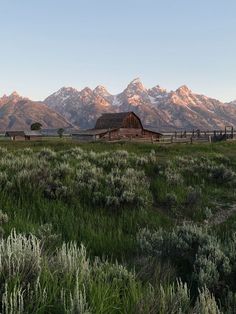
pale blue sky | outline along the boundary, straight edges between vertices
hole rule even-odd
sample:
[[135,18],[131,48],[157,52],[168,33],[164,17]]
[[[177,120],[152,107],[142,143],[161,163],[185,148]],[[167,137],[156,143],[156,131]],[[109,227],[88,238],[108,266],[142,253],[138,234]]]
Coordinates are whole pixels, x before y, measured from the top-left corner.
[[181,85],[186,84],[194,91],[218,98],[225,101],[236,99],[236,0],[94,0],[0,0],[0,94],[9,93],[14,90],[33,99],[43,99],[51,93],[63,86],[71,86],[80,89],[86,86],[95,87],[99,84],[104,85],[114,94],[123,90],[129,81],[138,76],[148,88],[158,84],[169,89],[175,89]]

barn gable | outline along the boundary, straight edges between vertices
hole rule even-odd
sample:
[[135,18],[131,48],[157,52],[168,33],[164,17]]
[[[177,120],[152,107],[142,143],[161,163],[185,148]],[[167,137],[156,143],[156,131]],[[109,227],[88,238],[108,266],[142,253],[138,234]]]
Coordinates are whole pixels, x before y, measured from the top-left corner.
[[143,129],[143,127],[141,121],[137,115],[135,113],[131,112],[122,112],[120,113],[106,113],[101,116],[97,121],[95,127],[95,129],[111,129],[118,128],[116,129],[125,128]]

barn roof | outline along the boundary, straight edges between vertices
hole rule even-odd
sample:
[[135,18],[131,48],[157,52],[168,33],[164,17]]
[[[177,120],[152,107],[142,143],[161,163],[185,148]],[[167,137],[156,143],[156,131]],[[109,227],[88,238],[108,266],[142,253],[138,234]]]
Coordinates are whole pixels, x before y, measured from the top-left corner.
[[7,137],[22,136],[20,137],[29,136],[42,136],[40,132],[41,131],[33,131],[29,130],[23,131],[22,130],[18,131],[16,130],[12,130],[14,131],[6,131],[5,136]]
[[41,132],[39,131],[24,131],[25,136],[42,136]]
[[148,127],[144,127],[144,131],[146,131],[150,133],[157,134],[161,136],[164,135],[156,130],[156,129]]
[[20,136],[24,137],[25,135],[24,131],[6,131],[5,136],[8,137]]
[[131,114],[135,115],[138,120],[139,120],[141,125],[143,125],[142,124],[138,116],[133,112],[120,112],[118,113],[105,113],[99,118],[98,119],[95,126],[95,129],[115,129],[122,128],[124,119],[130,115]]
[[72,136],[76,136],[85,135],[89,136],[98,135],[102,135],[115,130],[116,129],[90,129],[86,130],[80,130],[76,132],[72,133]]

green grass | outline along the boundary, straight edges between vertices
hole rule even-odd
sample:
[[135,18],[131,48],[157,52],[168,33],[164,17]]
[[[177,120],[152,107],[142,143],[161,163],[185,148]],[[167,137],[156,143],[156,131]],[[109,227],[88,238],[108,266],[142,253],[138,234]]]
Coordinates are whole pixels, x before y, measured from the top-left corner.
[[[154,200],[153,206],[143,211],[136,211],[128,210],[121,213],[108,212],[102,208],[91,208],[76,201],[69,204],[59,200],[47,200],[37,191],[30,195],[25,192],[18,197],[12,193],[1,191],[0,195],[1,199],[0,204],[2,209],[11,216],[8,232],[14,227],[20,231],[30,231],[45,223],[52,223],[57,232],[61,233],[64,240],[71,240],[82,241],[86,244],[93,254],[113,256],[115,258],[126,258],[135,252],[135,238],[138,228],[148,226],[153,229],[162,225],[167,226],[172,224],[176,213],[196,220],[201,219],[201,214],[198,213],[201,208],[189,208],[185,207],[186,189],[181,185],[173,186],[167,184],[165,179],[158,174],[154,165],[145,169],[151,180],[151,189]],[[120,149],[143,156],[154,150],[161,166],[178,156],[184,156],[213,158],[217,154],[222,154],[230,159],[230,167],[236,171],[236,162],[233,156],[236,152],[236,142],[205,144],[185,144],[169,145],[125,143],[78,143],[67,138],[59,139],[51,138],[39,142],[11,141],[1,141],[0,146],[15,154],[25,148],[31,148],[35,151],[40,151],[44,146],[59,152],[76,147],[80,147],[86,151],[92,150],[99,153],[107,151],[112,152]],[[222,184],[206,183],[202,191],[201,207],[210,207],[214,212],[214,203],[221,202],[231,204],[235,199],[234,189]],[[203,179],[184,175],[184,184],[188,186],[200,186]],[[173,208],[165,204],[166,193],[175,192],[177,199],[177,205]]]
[[[11,234],[12,229],[16,229],[17,233],[37,234],[43,224],[51,224],[53,234],[58,235],[57,247],[74,240],[79,246],[82,241],[92,261],[97,255],[102,259],[108,258],[109,263],[117,261],[131,270],[135,267],[142,272],[143,268],[137,261],[141,260],[137,237],[140,230],[146,228],[151,231],[162,228],[170,232],[175,225],[187,220],[202,224],[205,219],[206,207],[211,209],[213,216],[221,206],[222,210],[235,203],[236,144],[232,142],[205,144],[185,144],[167,145],[126,143],[79,143],[68,138],[56,139],[49,138],[39,142],[13,142],[5,140],[0,140],[0,209],[8,215],[10,221],[4,225],[5,237]],[[120,279],[119,283],[109,289],[109,280],[104,284],[103,279],[93,279],[86,288],[87,300],[96,313],[127,313],[141,306],[145,308],[145,302],[149,305],[141,313],[147,313],[151,310],[149,306],[154,300],[148,300],[148,281],[141,276],[130,283],[130,290],[121,301],[125,279]],[[53,304],[51,310],[49,305],[39,313],[60,313],[55,301],[63,287],[57,272],[53,273],[49,265],[44,265],[40,280],[43,285],[52,291],[49,294]],[[223,224],[212,229],[223,239],[235,229],[236,214]],[[127,172],[131,177],[133,172],[128,172],[130,167],[138,173],[140,182],[124,182]],[[157,269],[158,277],[153,288],[156,293],[160,293],[157,286],[160,275],[166,268],[165,264]],[[224,166],[222,178],[213,179],[214,168],[219,169],[222,163]],[[148,198],[142,207],[131,194],[140,193],[139,197]],[[71,278],[64,278],[68,292],[76,284]],[[129,195],[124,202],[119,190],[124,184]],[[76,180],[78,171],[85,171],[80,186]],[[120,203],[115,206],[105,202],[115,196]],[[59,166],[66,164],[70,171],[64,174]],[[43,156],[38,155],[45,148],[52,149]],[[58,193],[53,194],[53,183],[57,183]],[[82,152],[73,153],[72,148],[82,148]],[[118,167],[121,174],[116,175],[112,171]],[[115,189],[110,188],[113,179],[117,185]],[[164,282],[165,287],[168,291],[168,284],[175,285],[175,283]],[[99,195],[100,199],[96,203],[94,195]],[[46,194],[48,186],[52,195]],[[170,199],[169,195],[174,195],[174,202]],[[90,184],[94,184],[94,189],[90,190]],[[8,176],[5,183],[4,173]],[[30,147],[33,151],[24,151]],[[128,155],[119,151],[127,151]],[[110,179],[109,174],[115,178]],[[56,280],[56,285],[51,281]],[[47,263],[50,264],[50,257]]]
[[64,241],[70,241],[83,242],[89,250],[92,255],[107,256],[120,260],[129,257],[136,253],[136,235],[139,229],[148,226],[155,228],[165,225],[170,225],[170,220],[162,213],[151,209],[147,211],[125,211],[120,214],[116,213],[109,213],[105,210],[88,208],[84,209],[78,206],[68,206],[62,202],[53,202],[46,200],[39,199],[33,202],[24,202],[20,204],[3,197],[1,199],[1,207],[9,216],[10,220],[6,228],[8,235],[13,227],[19,232],[35,232],[41,224],[52,223],[55,232],[61,234]]

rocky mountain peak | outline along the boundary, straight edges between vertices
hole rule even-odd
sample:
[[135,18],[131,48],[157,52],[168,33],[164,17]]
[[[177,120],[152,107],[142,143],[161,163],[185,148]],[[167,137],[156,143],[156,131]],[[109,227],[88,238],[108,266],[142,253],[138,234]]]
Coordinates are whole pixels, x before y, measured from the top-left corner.
[[55,94],[57,96],[69,95],[71,94],[78,93],[78,90],[74,88],[70,87],[63,87],[59,89]]
[[20,95],[15,91],[14,91],[8,96],[11,97],[20,97]]
[[189,86],[183,85],[177,89],[176,92],[178,94],[183,95],[186,94],[184,95],[189,94],[193,92],[187,87]]
[[165,93],[168,91],[166,89],[161,87],[160,85],[155,85],[157,86],[154,86],[151,90],[161,93]]
[[233,101],[229,103],[232,105],[235,105],[236,107],[236,100]]
[[135,79],[129,83],[126,90],[139,91],[145,91],[146,89],[140,79],[141,78],[137,78]]
[[158,85],[157,85],[152,88],[148,90],[148,94],[153,97],[156,98],[158,98],[163,97],[168,95],[168,93],[166,89],[161,87]]
[[16,103],[21,100],[27,99],[29,98],[23,97],[20,95],[15,91],[13,92],[9,95],[4,95],[2,96],[4,97],[0,98],[0,102],[3,103],[5,103],[10,102],[15,104]]
[[102,86],[103,85],[98,85],[94,90],[93,92],[97,95],[101,96],[102,97],[107,97],[112,95],[107,91],[106,87]]
[[91,90],[89,87],[85,87],[85,88],[81,90],[80,94],[84,95],[93,94],[92,88]]
[[99,91],[102,92],[108,92],[105,86],[99,85],[94,89],[94,91],[99,92]]

